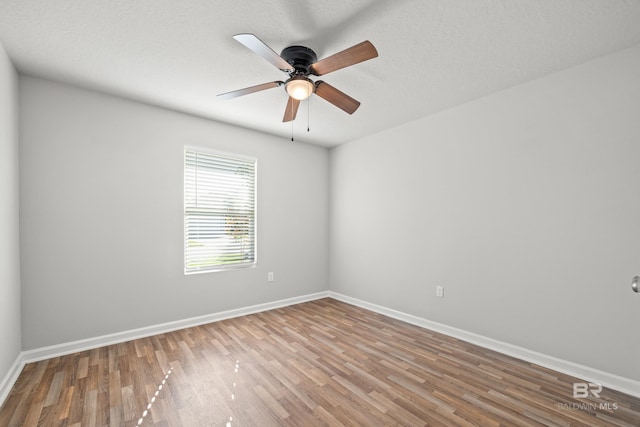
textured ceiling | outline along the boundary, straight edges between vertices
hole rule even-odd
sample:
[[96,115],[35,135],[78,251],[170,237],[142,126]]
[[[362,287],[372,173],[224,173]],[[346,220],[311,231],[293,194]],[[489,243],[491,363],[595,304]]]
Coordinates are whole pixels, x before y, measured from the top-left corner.
[[[296,140],[327,146],[333,146],[410,121],[586,61],[640,43],[640,1],[608,0],[438,0],[318,0],[312,1],[276,0],[249,1],[235,0],[0,0],[0,41],[20,72],[54,79],[289,138],[293,130]],[[288,76],[231,38],[235,33],[253,33],[278,52],[288,45],[301,44],[314,49],[320,59],[367,39],[378,48],[379,57],[324,76],[324,80],[362,102],[360,109],[350,116],[316,96],[302,104],[295,123],[281,123],[287,97],[283,89],[277,88],[226,101],[215,98],[217,94],[266,82],[284,79]]]

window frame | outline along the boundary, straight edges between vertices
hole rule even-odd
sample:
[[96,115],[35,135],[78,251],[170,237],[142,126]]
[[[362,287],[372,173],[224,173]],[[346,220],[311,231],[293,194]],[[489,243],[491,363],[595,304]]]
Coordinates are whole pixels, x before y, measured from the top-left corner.
[[[185,145],[183,152],[183,256],[183,266],[185,275],[199,274],[226,271],[241,270],[255,267],[257,263],[257,248],[258,244],[257,239],[257,209],[258,193],[257,195],[258,160],[256,157],[214,149],[208,147]],[[253,228],[253,257],[251,262],[217,265],[206,268],[188,269],[188,247],[189,241],[188,228],[188,216],[187,195],[188,175],[187,177],[188,166],[187,162],[188,152],[214,157],[221,159],[253,164]]]

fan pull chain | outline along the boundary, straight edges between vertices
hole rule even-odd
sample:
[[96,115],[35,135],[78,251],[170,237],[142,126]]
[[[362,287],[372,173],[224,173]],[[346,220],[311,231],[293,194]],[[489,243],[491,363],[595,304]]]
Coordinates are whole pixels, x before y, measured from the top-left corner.
[[311,98],[310,96],[307,100],[307,110],[308,108],[307,117],[308,115],[307,120],[307,132],[311,131],[310,130],[310,103]]
[[[294,133],[293,124],[294,120],[290,120],[291,124],[291,142],[294,142]],[[288,97],[287,104],[288,102],[288,106],[287,109],[291,108],[289,105],[290,102],[292,106],[292,102],[293,102],[291,97]]]

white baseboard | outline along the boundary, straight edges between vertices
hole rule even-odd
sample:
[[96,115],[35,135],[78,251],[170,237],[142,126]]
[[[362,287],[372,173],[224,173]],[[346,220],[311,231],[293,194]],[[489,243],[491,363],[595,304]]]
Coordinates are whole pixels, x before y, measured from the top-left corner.
[[20,353],[10,368],[8,372],[5,376],[0,383],[0,406],[3,404],[17,380],[19,375],[22,371],[25,364],[22,354]]
[[22,353],[22,357],[25,363],[29,363],[109,345],[115,344],[146,337],[232,318],[256,313],[318,299],[328,297],[328,291],[327,291],[270,302],[186,319],[106,335],[24,351]]
[[640,398],[640,381],[634,380],[547,355],[480,335],[391,309],[331,291],[329,291],[328,297],[369,310],[418,326],[428,329],[480,346],[532,363],[590,382],[600,384],[604,386]]
[[26,363],[30,363],[65,355],[146,337],[232,318],[256,313],[328,297],[329,291],[315,293],[231,310],[140,328],[96,337],[29,350],[21,352],[5,377],[0,384],[0,406],[2,405],[13,387]]
[[169,332],[181,329],[260,312],[328,297],[370,310],[408,323],[438,332],[511,356],[591,382],[597,383],[636,397],[640,397],[640,382],[553,357],[456,328],[452,327],[330,291],[325,291],[271,302],[162,324],[76,341],[25,351],[19,355],[0,385],[0,406],[4,402],[25,364],[86,350]]

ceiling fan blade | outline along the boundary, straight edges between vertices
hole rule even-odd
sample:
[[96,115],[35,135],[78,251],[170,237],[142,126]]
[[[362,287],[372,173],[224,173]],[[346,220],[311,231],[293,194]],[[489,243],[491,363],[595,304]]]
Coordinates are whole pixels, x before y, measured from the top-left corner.
[[357,110],[360,105],[360,102],[342,92],[334,87],[323,81],[316,82],[315,94],[341,109],[349,114],[353,114]]
[[244,95],[276,87],[280,86],[285,83],[281,81],[273,81],[275,82],[270,82],[237,90],[217,95],[218,98],[225,99],[230,99]]
[[365,41],[321,60],[311,65],[310,70],[313,75],[321,76],[340,69],[374,58],[378,56],[378,52],[371,42]]
[[288,122],[294,120],[296,116],[298,109],[300,101],[291,97],[288,98],[286,109],[283,118],[283,122]]
[[271,63],[282,71],[290,72],[294,71],[293,67],[279,55],[253,34],[238,34],[233,36],[233,38],[245,46]]

